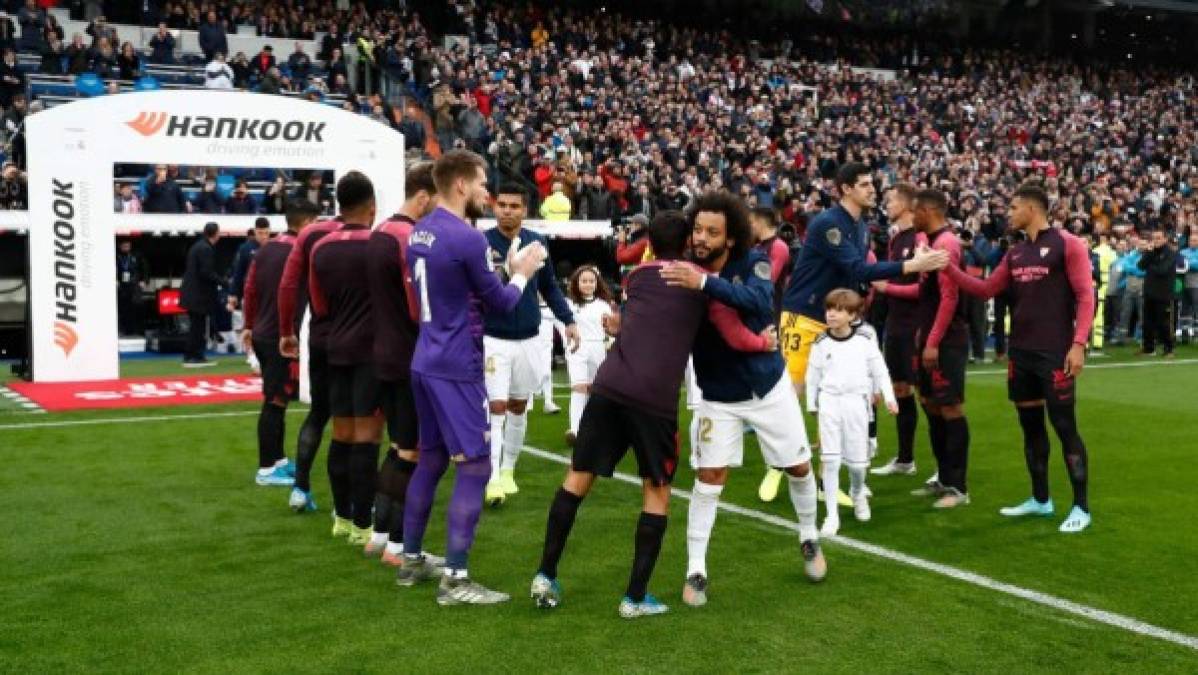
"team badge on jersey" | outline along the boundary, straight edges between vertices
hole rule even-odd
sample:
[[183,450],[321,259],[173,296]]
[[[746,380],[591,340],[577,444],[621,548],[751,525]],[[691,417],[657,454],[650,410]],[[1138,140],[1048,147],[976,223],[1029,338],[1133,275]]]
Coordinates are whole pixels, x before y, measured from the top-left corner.
[[1039,250],[1042,259],[1043,258],[1047,256],[1051,249],[1047,247],[1041,247]]
[[833,227],[826,232],[826,238],[829,244],[833,246],[838,246],[841,242],[842,238],[841,231],[837,228]]
[[754,265],[754,274],[760,279],[768,281],[771,279],[772,269],[770,263],[767,261],[760,261]]

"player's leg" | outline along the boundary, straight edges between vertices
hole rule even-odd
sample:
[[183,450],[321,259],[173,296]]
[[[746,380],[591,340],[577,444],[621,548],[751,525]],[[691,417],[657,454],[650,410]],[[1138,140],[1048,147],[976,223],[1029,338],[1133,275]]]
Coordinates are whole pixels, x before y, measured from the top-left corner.
[[[1032,496],[1020,504],[1000,509],[1002,515],[1010,517],[1033,515],[1045,516],[1052,515],[1054,507],[1050,498],[1048,478],[1048,461],[1050,446],[1045,419],[1045,398],[1052,393],[1051,365],[1040,363],[1042,359],[1037,353],[1012,349],[1008,366],[1008,396],[1015,406],[1024,441],[1025,459],[1032,487]],[[1040,371],[1047,365],[1047,374]]]
[[[353,367],[353,446],[350,459],[350,488],[355,531],[350,536],[350,543],[366,546],[372,537],[373,507],[377,484],[377,472],[379,461],[379,447],[383,422],[379,409],[379,385],[370,363],[362,363]],[[379,543],[379,549],[385,543],[385,539]]]
[[629,445],[629,432],[622,420],[620,406],[614,402],[601,396],[593,396],[588,402],[581,420],[569,470],[562,485],[555,494],[549,510],[541,560],[531,585],[530,594],[538,608],[554,608],[560,604],[562,591],[557,579],[558,567],[575,520],[578,509],[591,488],[597,475],[610,476]]
[[896,456],[889,462],[872,470],[874,475],[912,475],[916,472],[913,451],[915,434],[918,422],[918,414],[911,384],[914,380],[911,359],[914,349],[914,337],[909,335],[895,335],[887,334],[885,345],[885,360],[890,373],[899,409],[896,420],[898,450]]
[[939,377],[933,377],[933,396],[940,407],[944,428],[944,445],[945,465],[952,472],[946,480],[942,469],[941,480],[947,491],[934,505],[937,509],[952,508],[969,503],[967,476],[970,433],[964,407],[965,401],[965,374],[967,359],[967,348],[963,347],[942,345],[940,350]]
[[[780,343],[786,363],[788,374],[798,396],[805,395],[804,388],[806,371],[812,345],[821,332],[826,328],[823,324],[797,314],[783,311],[781,317]],[[782,471],[769,467],[759,486],[759,499],[768,502],[776,498],[783,475]]]
[[507,401],[509,400],[513,365],[511,348],[512,342],[489,337],[484,337],[485,355],[485,383],[489,404],[489,437],[490,459],[492,467],[491,478],[486,489],[485,500],[490,506],[498,506],[504,502],[506,495],[499,481],[504,448],[504,428],[507,415]]
[[638,519],[634,539],[634,556],[628,584],[619,608],[620,615],[624,618],[636,618],[661,614],[668,612],[668,607],[648,592],[647,587],[658,558],[668,523],[667,517],[670,488],[668,484],[658,485],[655,479],[647,478],[643,480],[643,507]]
[[264,340],[254,340],[254,350],[259,356],[261,364],[263,402],[257,426],[259,466],[255,479],[258,485],[281,486],[291,486],[294,482],[294,477],[288,466],[284,451],[285,421],[286,410],[292,390],[289,386],[290,378],[290,364],[278,351],[277,343]]
[[677,418],[660,418],[642,411],[623,407],[623,423],[631,432],[632,446],[637,459],[639,473],[643,481],[643,503],[634,538],[634,556],[629,582],[619,608],[620,615],[625,618],[634,618],[664,613],[669,609],[646,590],[657,560],[666,529],[670,488],[678,462]]
[[397,572],[397,585],[411,586],[433,578],[437,574],[434,565],[423,553],[423,541],[439,481],[446,471],[450,462],[444,429],[448,429],[447,416],[457,401],[445,392],[447,383],[413,373],[411,382],[414,408],[420,423],[418,427],[418,443],[420,450],[416,467],[408,483],[403,512],[403,526],[404,552],[402,565]]
[[324,430],[330,418],[329,368],[325,351],[321,348],[308,344],[309,357],[308,364],[311,405],[299,431],[297,443],[295,484],[289,500],[289,506],[298,513],[316,510],[316,505],[311,496],[310,474],[323,437]]
[[351,535],[353,527],[352,462],[354,444],[353,383],[352,366],[330,365],[330,411],[332,415],[333,431],[327,459],[327,468],[334,505],[334,536]]
[[1077,427],[1075,408],[1076,404],[1075,377],[1065,377],[1062,371],[1052,373],[1055,394],[1046,402],[1049,420],[1062,444],[1063,455],[1073,492],[1073,507],[1059,530],[1067,533],[1078,532],[1087,528],[1091,521],[1088,499],[1088,453]]
[[416,467],[418,458],[418,426],[416,409],[410,381],[388,382],[383,399],[390,447],[379,474],[378,496],[390,503],[390,519],[380,519],[387,527],[387,540],[384,561],[395,566],[402,561],[403,545],[403,515],[407,490]]
[[528,425],[528,408],[532,400],[531,389],[526,398],[518,399],[509,399],[506,404],[506,418],[504,427],[503,448],[503,457],[500,466],[499,483],[505,495],[510,496],[516,494],[519,490],[514,478],[515,467],[525,443]]
[[[537,347],[538,370],[541,375],[539,390],[542,396],[543,404],[542,409],[545,414],[556,414],[561,411],[554,399],[554,385],[552,375],[553,355],[554,343],[552,322],[543,321],[540,335],[537,340]],[[550,324],[547,328],[546,323]]]
[[850,495],[852,499],[855,518],[862,523],[871,520],[871,511],[868,499],[869,495],[866,483],[870,459],[868,427],[873,411],[872,397],[859,401],[857,410],[853,411],[850,407],[854,403],[846,396],[843,402],[846,408],[842,420],[843,437],[842,460],[846,467],[850,480]]
[[697,444],[692,450],[691,459],[696,472],[687,518],[687,543],[688,563],[682,598],[686,604],[697,607],[705,604],[708,579],[706,555],[717,515],[719,500],[727,480],[729,467],[743,464],[743,422],[724,406],[702,400],[694,416],[698,419]]
[[832,536],[838,533],[840,523],[838,510],[839,478],[842,457],[841,452],[843,444],[843,431],[841,427],[841,414],[838,398],[831,396],[821,396],[819,414],[818,430],[820,442],[821,474],[826,514],[820,533],[824,536]]
[[912,491],[915,496],[939,496],[943,491],[941,477],[945,464],[945,450],[946,440],[944,419],[933,389],[933,374],[931,370],[923,366],[919,356],[921,350],[917,347],[911,357],[916,373],[920,403],[928,423],[928,437],[937,466],[937,471],[933,479],[929,479],[923,486]]
[[766,465],[781,467],[787,475],[788,491],[798,521],[800,546],[805,572],[811,581],[821,581],[826,574],[827,565],[818,542],[817,515],[817,480],[811,462],[811,451],[808,445],[804,420],[797,396],[785,378],[757,404],[748,406],[747,420],[757,431],[757,437]]
[[514,479],[514,472],[525,443],[528,425],[528,407],[536,390],[544,375],[539,363],[539,343],[535,338],[515,343],[515,350],[511,375],[511,383],[507,400],[503,442],[503,457],[500,466],[499,482],[506,496],[518,493],[518,487]]
[[566,435],[568,444],[572,444],[577,435],[578,427],[590,390],[591,376],[587,345],[583,345],[578,352],[566,354],[567,369],[571,390],[569,405],[569,425]]

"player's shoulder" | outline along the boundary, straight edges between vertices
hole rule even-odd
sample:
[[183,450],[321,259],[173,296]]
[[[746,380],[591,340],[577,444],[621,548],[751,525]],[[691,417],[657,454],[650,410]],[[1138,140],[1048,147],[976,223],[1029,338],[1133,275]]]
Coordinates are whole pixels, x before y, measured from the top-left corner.
[[813,343],[813,347],[826,347],[832,340],[829,332],[826,330],[819,333],[816,337]]
[[520,238],[523,246],[533,242],[539,242],[545,245],[549,244],[546,236],[539,232],[525,227],[522,227],[519,233]]

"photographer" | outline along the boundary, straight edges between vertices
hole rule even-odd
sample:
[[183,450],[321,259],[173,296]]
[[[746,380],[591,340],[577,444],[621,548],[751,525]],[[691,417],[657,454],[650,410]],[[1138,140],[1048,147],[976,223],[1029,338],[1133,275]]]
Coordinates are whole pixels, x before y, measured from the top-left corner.
[[24,210],[28,209],[27,192],[27,176],[25,172],[20,170],[14,162],[8,161],[3,164],[0,183],[0,210]]
[[630,267],[640,264],[645,258],[649,242],[646,229],[650,220],[642,214],[636,214],[626,223],[621,223],[617,228],[617,239],[616,262],[623,267]]

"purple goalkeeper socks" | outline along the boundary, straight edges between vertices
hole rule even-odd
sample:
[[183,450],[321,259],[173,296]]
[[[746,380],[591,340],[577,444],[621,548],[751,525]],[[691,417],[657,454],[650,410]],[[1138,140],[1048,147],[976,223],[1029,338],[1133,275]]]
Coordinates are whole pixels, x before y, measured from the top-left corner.
[[403,524],[405,552],[419,552],[423,550],[423,538],[428,522],[438,483],[448,466],[449,460],[445,447],[422,450],[415,470],[408,485],[404,508]]
[[490,457],[480,457],[458,463],[455,468],[456,473],[454,488],[448,507],[448,537],[446,559],[446,568],[453,570],[466,570],[468,555],[473,543],[477,526],[481,512],[486,485],[491,475]]

